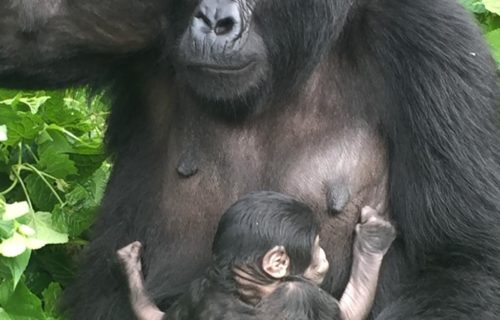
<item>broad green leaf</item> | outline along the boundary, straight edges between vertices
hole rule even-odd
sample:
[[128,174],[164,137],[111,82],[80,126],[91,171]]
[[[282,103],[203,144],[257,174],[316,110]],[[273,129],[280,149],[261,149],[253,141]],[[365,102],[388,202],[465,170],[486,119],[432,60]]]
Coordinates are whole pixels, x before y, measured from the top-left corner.
[[58,300],[62,293],[62,289],[60,285],[60,284],[53,282],[42,292],[42,295],[44,303],[44,310],[47,315],[56,318],[58,318],[57,308]]
[[0,319],[5,320],[13,320],[4,309],[0,307]]
[[25,104],[29,107],[32,114],[36,114],[38,111],[41,105],[42,105],[50,99],[50,97],[46,96],[42,96],[38,97],[34,96],[36,97],[27,97],[19,98],[19,101]]
[[465,8],[470,11],[474,13],[479,14],[486,13],[487,11],[484,4],[482,0],[460,0],[460,1]]
[[5,125],[0,125],[0,142],[7,141],[8,139],[7,130],[7,126]]
[[8,221],[0,220],[0,238],[5,239],[12,237],[13,233],[14,233],[15,229],[14,221]]
[[20,282],[14,292],[3,306],[4,310],[9,314],[12,319],[17,320],[45,320],[46,318],[42,308],[42,304],[39,298],[30,291],[23,282]]
[[35,239],[45,243],[46,244],[60,244],[68,242],[68,235],[55,230],[52,221],[51,217],[51,213],[47,212],[36,212],[30,224],[29,225],[36,231],[36,235],[29,239]]
[[83,184],[74,185],[73,190],[66,194],[66,206],[61,208],[58,204],[53,212],[53,219],[59,227],[68,232],[72,237],[76,237],[89,228],[94,221],[104,192],[109,174],[109,165],[104,164]]
[[37,174],[33,173],[27,176],[24,180],[25,184],[26,184],[31,201],[35,207],[39,210],[48,211],[53,211],[54,206],[57,202],[57,199],[45,182]]
[[43,153],[68,153],[73,151],[73,148],[64,134],[58,131],[49,128],[44,132],[49,135],[45,137],[46,143],[40,143],[38,147],[38,151],[40,155]]
[[26,112],[18,112],[17,114],[19,118],[16,122],[6,123],[8,128],[9,136],[9,142],[11,139],[11,137],[15,138],[30,139],[34,139],[43,128],[44,124],[42,120],[38,115],[34,115],[30,113]]
[[0,243],[0,254],[6,257],[15,257],[20,255],[25,252],[27,248],[26,245],[26,241],[25,243],[26,238],[16,232],[15,232],[12,237],[9,238],[4,240]]
[[499,67],[500,67],[500,29],[498,29],[493,31],[486,34],[486,37],[492,49],[493,55],[495,58],[497,62]]
[[31,238],[26,238],[25,243],[26,247],[29,249],[33,250],[37,250],[42,248],[49,243],[46,242],[46,241],[38,239],[34,237],[29,237]]
[[13,281],[10,279],[5,279],[4,281],[0,282],[0,306],[5,306],[8,302],[13,294],[14,294],[14,290]]
[[40,158],[38,164],[39,168],[43,171],[59,179],[63,179],[70,175],[76,174],[78,172],[73,161],[70,159],[69,155],[63,153],[49,152],[44,152],[40,154]]
[[0,124],[5,126],[7,127],[7,131],[9,134],[7,138],[9,139],[3,141],[4,144],[9,145],[13,145],[17,144],[20,140],[20,139],[19,135],[12,135],[11,128],[12,125],[21,121],[20,117],[18,115],[11,107],[2,105],[0,101]]
[[0,103],[1,104],[8,106],[12,106],[19,101],[19,99],[21,96],[22,95],[18,93],[18,94],[11,98],[1,100]]
[[68,247],[58,246],[52,246],[36,252],[36,261],[44,272],[49,273],[53,280],[58,282],[63,286],[69,285],[74,279],[77,269],[77,265],[75,259],[68,254]]
[[104,151],[101,143],[97,143],[93,141],[87,145],[78,144],[74,146],[74,151],[69,153],[70,159],[73,160],[78,169],[79,176],[82,180],[86,179],[91,175],[99,168],[100,168],[106,158],[106,155]]
[[3,215],[3,220],[9,221],[12,220],[16,219],[29,213],[30,209],[28,203],[25,201],[21,202],[16,202],[11,204],[7,204],[5,208],[5,211]]
[[487,10],[498,15],[500,15],[500,1],[498,0],[482,0],[482,1],[484,5]]
[[2,258],[2,263],[9,269],[11,274],[11,278],[13,282],[13,290],[17,285],[28,264],[31,254],[31,250],[27,250],[23,253],[13,258]]

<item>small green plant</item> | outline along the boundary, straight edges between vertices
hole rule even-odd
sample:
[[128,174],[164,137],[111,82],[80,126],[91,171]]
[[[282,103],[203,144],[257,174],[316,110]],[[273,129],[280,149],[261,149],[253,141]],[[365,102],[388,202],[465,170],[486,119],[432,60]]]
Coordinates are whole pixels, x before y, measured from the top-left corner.
[[465,7],[474,14],[483,29],[485,36],[491,47],[494,56],[500,69],[500,0],[460,0]]
[[59,319],[55,305],[62,289],[73,276],[74,271],[73,258],[86,242],[85,233],[92,223],[106,184],[110,168],[102,148],[103,133],[107,108],[96,98],[90,103],[84,91],[48,92],[29,93],[25,92],[0,91],[0,319]]

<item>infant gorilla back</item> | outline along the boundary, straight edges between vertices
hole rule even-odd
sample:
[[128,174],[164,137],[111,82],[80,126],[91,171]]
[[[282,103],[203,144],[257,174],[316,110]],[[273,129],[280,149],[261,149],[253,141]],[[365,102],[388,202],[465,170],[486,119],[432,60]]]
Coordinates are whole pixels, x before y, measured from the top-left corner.
[[209,284],[206,278],[196,280],[192,285],[188,294],[186,294],[173,305],[169,309],[163,319],[176,320],[186,319],[195,320],[278,320],[286,319],[301,320],[324,320],[341,319],[341,313],[338,302],[325,291],[318,288],[318,286],[304,279],[299,278],[281,283],[273,293],[265,297],[255,306],[244,302],[234,293],[225,292],[218,289],[216,284]]

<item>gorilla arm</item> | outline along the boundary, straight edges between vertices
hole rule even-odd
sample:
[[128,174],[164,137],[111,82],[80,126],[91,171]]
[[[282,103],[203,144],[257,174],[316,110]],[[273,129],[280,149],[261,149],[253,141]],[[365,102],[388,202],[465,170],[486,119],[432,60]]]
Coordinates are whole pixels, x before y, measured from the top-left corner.
[[160,33],[164,11],[160,1],[96,0],[47,0],[43,1],[23,0],[5,0],[0,2],[0,86],[30,88],[51,87],[56,88],[93,82],[111,72],[115,65],[132,54],[150,48]]

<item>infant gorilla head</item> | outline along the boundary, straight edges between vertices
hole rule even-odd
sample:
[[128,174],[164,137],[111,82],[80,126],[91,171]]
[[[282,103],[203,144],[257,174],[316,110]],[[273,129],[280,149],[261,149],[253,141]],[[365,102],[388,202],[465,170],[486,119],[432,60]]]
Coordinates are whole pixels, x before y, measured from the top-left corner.
[[374,210],[365,206],[361,213],[361,221],[356,228],[356,238],[353,250],[353,264],[350,280],[340,303],[318,287],[322,282],[330,266],[320,245],[319,225],[309,207],[289,196],[274,192],[256,192],[241,198],[226,211],[220,220],[213,244],[213,261],[205,276],[193,282],[188,291],[165,313],[159,310],[150,299],[144,287],[139,252],[142,245],[137,241],[119,250],[118,257],[124,268],[129,286],[131,306],[139,319],[271,319],[275,318],[320,319],[337,319],[360,320],[366,318],[373,303],[382,259],[395,237],[395,228]]
[[273,292],[282,280],[290,280],[296,277],[302,277],[320,285],[323,281],[329,267],[324,250],[320,247],[319,230],[319,225],[309,207],[289,196],[274,192],[256,192],[241,198],[226,211],[220,220],[213,244],[213,267],[216,272],[228,274],[234,273],[237,287],[242,299],[247,302],[256,304],[261,298]]

